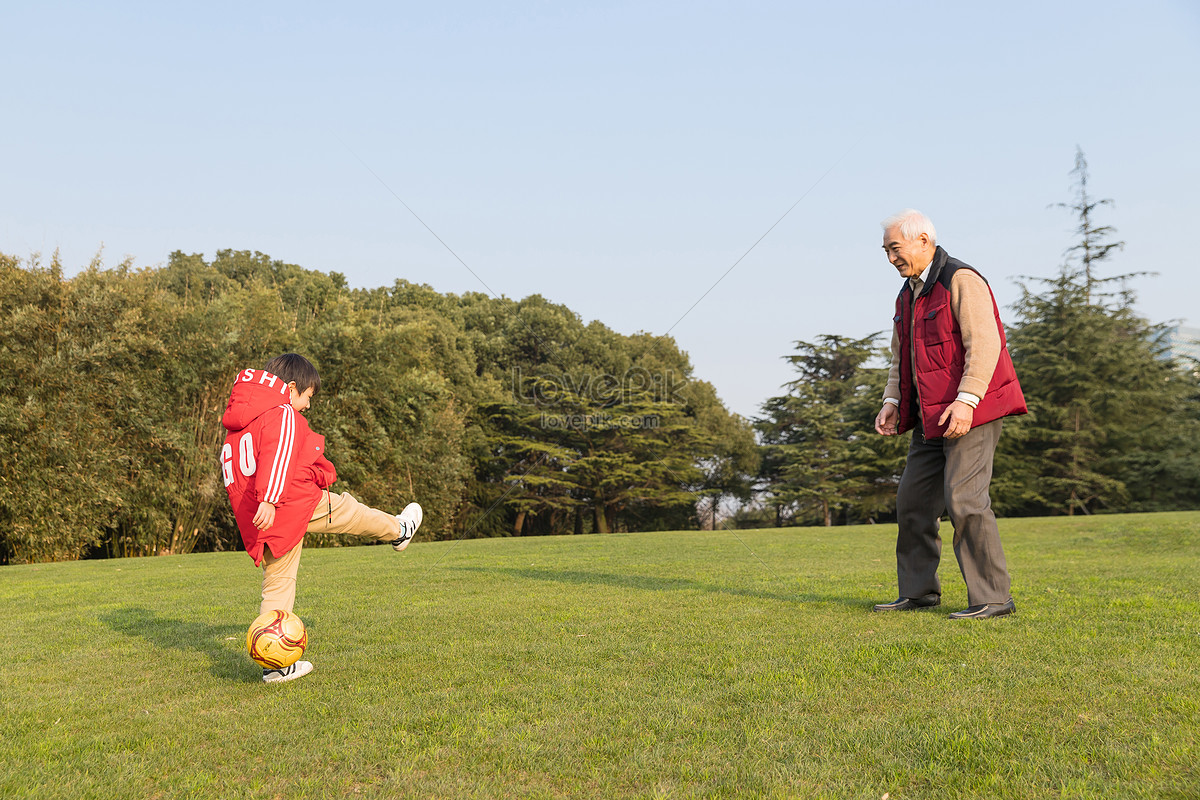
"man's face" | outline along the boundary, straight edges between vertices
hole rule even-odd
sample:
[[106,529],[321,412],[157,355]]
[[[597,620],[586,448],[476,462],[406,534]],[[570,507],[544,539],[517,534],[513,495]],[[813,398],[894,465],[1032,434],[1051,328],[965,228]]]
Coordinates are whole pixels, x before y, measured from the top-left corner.
[[883,247],[891,263],[904,279],[918,276],[932,261],[935,247],[924,232],[911,240],[903,238],[898,225],[885,231],[883,243]]

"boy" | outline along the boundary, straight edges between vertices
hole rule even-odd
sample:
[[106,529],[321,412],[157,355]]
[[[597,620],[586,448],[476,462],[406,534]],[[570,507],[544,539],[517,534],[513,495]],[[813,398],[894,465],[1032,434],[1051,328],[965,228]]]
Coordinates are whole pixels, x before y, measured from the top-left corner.
[[[313,365],[300,355],[289,353],[272,358],[262,370],[247,369],[238,374],[222,422],[228,432],[220,457],[223,478],[247,554],[263,569],[261,612],[293,609],[303,536],[307,531],[356,535],[389,542],[396,552],[405,550],[421,523],[423,514],[419,503],[409,503],[399,515],[391,515],[361,504],[348,493],[333,494],[328,489],[336,480],[336,470],[324,454],[324,437],[311,431],[303,415],[321,382]],[[311,662],[299,661],[284,669],[263,669],[264,682],[289,681],[309,673],[313,669]]]

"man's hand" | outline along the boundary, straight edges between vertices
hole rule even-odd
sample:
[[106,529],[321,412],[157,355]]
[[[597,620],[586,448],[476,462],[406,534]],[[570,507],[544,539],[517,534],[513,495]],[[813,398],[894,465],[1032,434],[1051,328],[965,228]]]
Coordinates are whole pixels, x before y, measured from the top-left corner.
[[264,531],[270,528],[274,522],[276,510],[274,506],[266,502],[260,502],[252,521],[253,525],[259,530]]
[[879,434],[887,436],[896,435],[899,416],[899,408],[894,404],[885,402],[875,420],[875,429]]
[[944,434],[945,438],[956,439],[966,435],[971,429],[974,409],[964,402],[956,400],[944,411],[938,421],[939,427],[946,424],[949,419],[949,424]]

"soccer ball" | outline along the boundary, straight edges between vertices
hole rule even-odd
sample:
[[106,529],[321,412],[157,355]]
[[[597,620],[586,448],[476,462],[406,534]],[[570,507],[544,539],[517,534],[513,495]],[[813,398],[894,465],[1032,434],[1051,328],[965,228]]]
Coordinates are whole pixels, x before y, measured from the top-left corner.
[[280,669],[289,666],[299,660],[305,650],[307,643],[307,632],[304,624],[299,617],[290,612],[282,610],[271,610],[263,613],[254,620],[247,633],[247,649],[252,659],[265,668]]

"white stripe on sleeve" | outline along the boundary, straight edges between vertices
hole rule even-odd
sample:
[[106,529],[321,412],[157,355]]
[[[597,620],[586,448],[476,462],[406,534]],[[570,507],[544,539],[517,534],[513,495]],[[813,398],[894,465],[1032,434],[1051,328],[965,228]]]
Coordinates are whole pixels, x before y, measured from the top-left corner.
[[273,505],[277,503],[286,487],[295,434],[295,410],[288,404],[279,406],[283,411],[280,430],[279,445],[272,468],[265,496],[264,501]]

